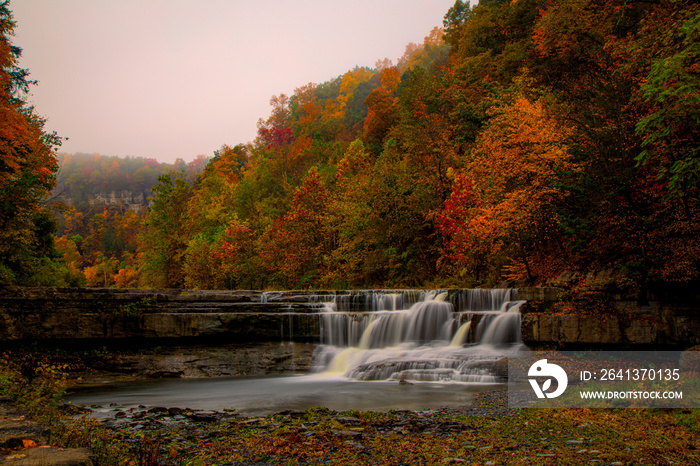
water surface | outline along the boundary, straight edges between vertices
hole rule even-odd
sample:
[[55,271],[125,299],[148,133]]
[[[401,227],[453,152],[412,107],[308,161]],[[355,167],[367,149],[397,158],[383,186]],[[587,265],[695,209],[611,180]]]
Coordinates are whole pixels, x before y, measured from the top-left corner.
[[420,410],[472,406],[475,393],[498,387],[498,384],[453,383],[427,383],[401,384],[395,381],[361,382],[338,378],[331,379],[315,375],[300,376],[200,379],[171,379],[119,384],[108,387],[80,391],[66,396],[67,401],[105,408],[96,412],[99,417],[101,412],[105,415],[115,407],[126,409],[139,406],[154,407],[175,407],[219,411],[230,407],[247,416],[267,415],[288,409],[301,410],[316,406],[341,411],[353,409],[375,411],[386,411],[394,409]]

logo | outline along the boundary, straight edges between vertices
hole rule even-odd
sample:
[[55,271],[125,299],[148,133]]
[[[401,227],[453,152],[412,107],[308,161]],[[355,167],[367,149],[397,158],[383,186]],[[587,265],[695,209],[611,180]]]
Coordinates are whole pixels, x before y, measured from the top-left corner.
[[[568,378],[566,373],[559,365],[548,363],[546,359],[542,359],[535,362],[530,368],[528,372],[528,377],[551,377],[542,383],[541,388],[536,379],[528,379],[538,398],[555,398],[561,395],[566,389],[568,382]],[[550,393],[546,393],[551,386],[552,377],[557,381],[557,389]]]

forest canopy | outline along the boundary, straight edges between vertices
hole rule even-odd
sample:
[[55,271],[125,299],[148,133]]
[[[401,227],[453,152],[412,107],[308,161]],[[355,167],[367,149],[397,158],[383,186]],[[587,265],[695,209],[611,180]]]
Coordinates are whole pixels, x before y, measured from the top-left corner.
[[[619,281],[644,286],[660,281],[685,282],[700,279],[699,191],[700,187],[700,5],[691,1],[489,0],[472,7],[458,0],[422,44],[409,44],[399,61],[378,60],[374,68],[357,67],[327,82],[302,84],[293,94],[272,96],[270,116],[259,120],[257,138],[249,143],[222,147],[198,169],[186,166],[158,167],[145,160],[102,158],[78,164],[76,155],[62,159],[67,185],[90,184],[90,189],[71,191],[71,206],[85,202],[77,192],[139,190],[152,186],[150,205],[143,211],[106,209],[76,223],[76,211],[65,209],[57,244],[73,274],[91,285],[206,288],[328,288],[492,285],[504,279],[526,284],[553,283],[561,276],[611,270]],[[56,170],[46,163],[46,181]]]

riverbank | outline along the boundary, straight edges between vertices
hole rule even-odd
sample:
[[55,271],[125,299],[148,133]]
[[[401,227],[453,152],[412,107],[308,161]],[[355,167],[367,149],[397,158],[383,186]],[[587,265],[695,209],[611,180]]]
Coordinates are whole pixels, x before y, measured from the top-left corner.
[[194,412],[174,407],[135,411],[101,423],[99,429],[109,432],[121,452],[119,460],[137,459],[146,455],[164,465],[189,464],[263,465],[360,464],[382,465],[451,464],[496,465],[517,464],[540,465],[568,464],[645,465],[691,465],[700,463],[699,418],[695,410],[640,410],[630,409],[566,410],[540,409],[518,410],[508,409],[505,391],[498,390],[478,394],[472,407],[418,411],[391,411],[387,413],[350,411],[340,412],[314,407],[305,411],[283,411],[271,416],[249,418],[237,416],[234,412]]
[[[89,408],[64,403],[50,416],[47,446],[58,448],[84,448],[92,451],[96,464],[223,465],[263,465],[362,464],[396,466],[404,464],[541,465],[567,464],[644,465],[692,465],[700,463],[700,412],[696,410],[664,409],[509,409],[505,390],[493,390],[477,394],[472,405],[448,408],[381,412],[369,411],[335,411],[318,407],[298,411],[286,410],[263,416],[246,417],[233,410],[208,411],[179,406],[138,407],[131,409],[113,407],[110,415],[97,420]],[[55,402],[56,373],[48,370],[37,374],[24,390],[39,414]],[[7,454],[17,461],[40,447],[19,444]]]

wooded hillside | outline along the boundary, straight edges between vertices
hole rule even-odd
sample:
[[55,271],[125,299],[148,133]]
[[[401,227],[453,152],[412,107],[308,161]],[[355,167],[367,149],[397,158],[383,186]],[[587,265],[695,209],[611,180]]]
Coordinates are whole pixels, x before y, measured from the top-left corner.
[[[91,266],[116,260],[101,276],[106,283],[161,287],[218,288],[376,287],[492,284],[504,279],[540,284],[564,273],[614,270],[617,284],[646,286],[657,281],[688,281],[700,279],[699,189],[700,173],[700,6],[692,1],[483,0],[473,9],[459,0],[446,14],[443,28],[433,30],[420,45],[410,44],[396,65],[384,58],[371,69],[357,67],[324,83],[300,85],[292,96],[272,96],[270,116],[259,121],[256,140],[217,151],[199,176],[177,171],[160,176],[142,224],[126,227],[133,235],[129,265],[102,245]],[[129,172],[124,161],[119,185],[130,189],[142,182],[138,171]],[[67,217],[63,252],[69,264],[71,232]],[[76,176],[75,182],[103,183],[92,171],[89,178]],[[128,272],[129,281],[115,278]]]
[[445,16],[444,31],[434,30],[421,46],[411,46],[396,67],[384,60],[374,69],[357,68],[331,81],[299,87],[293,96],[273,96],[271,116],[259,122],[258,137],[251,144],[222,148],[193,187],[177,176],[160,181],[143,237],[142,283],[147,286],[224,287],[353,287],[426,285],[431,283],[473,285],[509,278],[535,283],[555,278],[564,271],[616,270],[618,280],[644,285],[656,281],[685,281],[698,278],[700,251],[698,223],[700,44],[700,8],[692,1],[651,2],[558,0],[481,1],[473,10],[459,1]]

